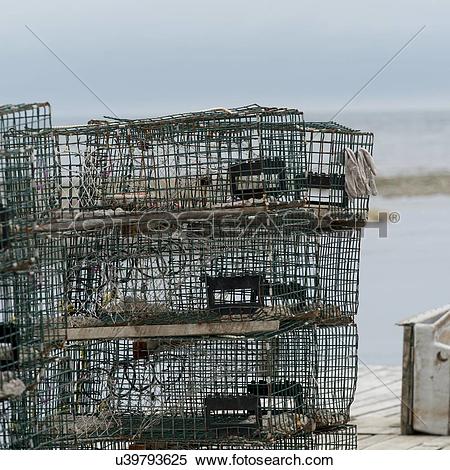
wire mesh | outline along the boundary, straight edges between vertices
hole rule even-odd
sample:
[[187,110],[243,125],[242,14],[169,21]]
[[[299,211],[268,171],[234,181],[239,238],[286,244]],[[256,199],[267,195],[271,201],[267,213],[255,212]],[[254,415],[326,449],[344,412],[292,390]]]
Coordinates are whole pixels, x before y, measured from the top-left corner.
[[90,441],[78,442],[77,449],[102,450],[221,450],[252,450],[256,449],[267,450],[357,450],[357,437],[356,426],[352,425],[346,425],[309,433],[303,433],[269,442],[254,441],[249,443],[244,440],[236,439],[224,441],[221,440],[204,442],[183,440],[155,440],[148,442],[134,442],[115,440],[103,440],[94,442]]
[[51,112],[49,103],[45,102],[46,103],[37,103],[9,105],[0,105],[0,130],[2,135],[10,130],[19,131],[38,130],[51,128]]
[[47,133],[51,125],[50,105],[46,102],[26,105],[9,105],[0,107],[0,143],[1,149],[4,153],[1,160],[2,194],[2,207],[8,209],[16,218],[27,219],[34,221],[42,219],[47,220],[50,216],[50,211],[58,205],[59,201],[57,194],[57,178],[55,162],[54,143],[52,136]]
[[[356,447],[355,428],[346,424],[356,385],[357,332],[352,320],[358,308],[360,229],[317,224],[324,214],[361,220],[366,217],[368,198],[350,200],[345,193],[344,147],[372,149],[372,135],[329,123],[303,123],[303,113],[293,109],[252,106],[175,115],[156,119],[94,121],[87,125],[52,129],[49,104],[0,106],[0,448],[205,448],[335,449]],[[273,333],[200,337],[147,337],[133,340],[124,335],[105,340],[98,332],[109,326],[167,325],[263,321],[279,319],[281,328]],[[68,341],[67,331],[88,331],[92,340]]]
[[43,352],[42,336],[44,331],[54,331],[57,314],[58,290],[62,293],[62,256],[59,245],[51,235],[34,233],[35,222],[49,220],[51,207],[56,201],[50,189],[57,187],[51,171],[53,158],[51,140],[41,136],[41,132],[50,125],[50,109],[48,103],[0,107],[0,311],[0,411],[2,424],[0,428],[0,447],[14,446],[14,436],[19,428],[27,426],[29,413],[27,401],[24,396],[43,366],[42,358]]
[[74,342],[49,348],[42,371],[37,375],[24,400],[28,411],[27,420],[13,414],[13,447],[76,447],[78,443],[118,440],[134,443],[161,441],[198,441],[202,443],[239,440],[244,444],[273,443],[293,436],[344,424],[348,421],[356,380],[356,356],[357,336],[355,326],[311,326],[290,329],[276,335],[228,338],[221,337],[198,339],[191,338]]
[[318,210],[327,213],[334,214],[336,218],[344,217],[366,220],[368,211],[369,197],[348,198],[345,188],[345,173],[344,150],[348,148],[356,152],[360,148],[366,149],[369,153],[373,153],[373,134],[352,129],[333,122],[305,122],[306,137],[307,171],[305,177],[307,190],[306,201],[308,207],[314,207]]
[[121,325],[169,323],[190,323],[198,321],[233,321],[270,319],[289,320],[302,320],[314,318],[325,321],[348,322],[357,311],[360,231],[324,232],[301,232],[283,216],[254,226],[228,226],[226,235],[200,237],[194,232],[175,230],[151,233],[138,230],[124,237],[123,228],[102,229],[79,235],[64,237],[64,309],[62,313],[72,326],[97,326],[115,324]]
[[305,170],[304,131],[302,113],[296,110],[273,108],[263,108],[255,105],[223,111],[193,113],[150,120],[96,123],[85,126],[57,129],[53,131],[60,166],[63,208],[67,210],[137,209],[178,211],[192,209],[208,209],[259,204],[264,200],[289,201],[296,199],[301,177]]

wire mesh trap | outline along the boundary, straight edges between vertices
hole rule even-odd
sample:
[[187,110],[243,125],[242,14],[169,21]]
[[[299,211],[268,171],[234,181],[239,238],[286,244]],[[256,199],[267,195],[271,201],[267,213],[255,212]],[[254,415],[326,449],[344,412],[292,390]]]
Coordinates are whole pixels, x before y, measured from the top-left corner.
[[309,207],[314,207],[318,210],[333,214],[337,219],[348,217],[352,220],[366,219],[368,211],[369,195],[362,195],[358,197],[349,196],[346,189],[346,175],[347,171],[345,157],[345,150],[350,149],[356,153],[361,149],[366,149],[371,155],[373,151],[373,134],[349,128],[333,122],[305,122],[306,138],[307,171],[305,175],[307,191],[306,201]]
[[45,102],[46,103],[36,103],[9,105],[0,105],[0,131],[3,138],[8,131],[27,131],[32,130],[34,131],[52,128],[51,121],[51,113],[49,103]]
[[58,205],[58,190],[53,138],[48,133],[51,123],[50,107],[48,103],[0,106],[0,150],[2,154],[0,171],[2,199],[1,204],[1,209],[16,218],[26,222],[49,219],[50,211]]
[[253,106],[181,114],[152,119],[91,121],[88,125],[52,129],[49,104],[0,106],[0,448],[154,449],[199,448],[335,449],[356,447],[355,427],[347,425],[356,382],[357,336],[353,320],[358,308],[360,229],[368,210],[368,195],[363,187],[362,196],[347,195],[348,177],[345,152],[372,151],[372,135],[331,123],[304,123],[303,114],[294,109]]
[[270,226],[264,225],[246,229],[244,235],[238,230],[225,236],[204,237],[185,236],[181,233],[138,233],[125,237],[121,229],[95,231],[85,236],[65,237],[64,264],[64,302],[60,311],[71,327],[91,327],[115,324],[126,325],[203,322],[208,321],[257,321],[265,319],[292,320],[317,320],[339,323],[351,321],[357,310],[360,231],[318,233],[293,230],[291,225],[282,220]]
[[261,107],[254,105],[235,109],[182,114],[155,119],[93,122],[89,125],[52,130],[60,174],[62,206],[66,212],[113,209],[183,211],[196,209],[211,210],[226,208],[292,203],[324,213],[330,212],[342,217],[356,216],[362,220],[366,216],[368,197],[349,198],[345,189],[345,163],[344,150],[363,148],[372,153],[372,134],[353,130],[334,123],[304,123],[302,113],[294,109]]
[[220,440],[197,441],[181,440],[154,440],[140,443],[123,441],[105,440],[94,442],[79,442],[76,449],[103,450],[222,450],[252,450],[256,449],[267,450],[357,450],[357,435],[356,426],[352,425],[339,426],[333,427],[326,430],[315,431],[310,433],[301,433],[294,436],[287,437],[271,442],[254,441],[250,443],[238,438],[230,439],[226,441]]
[[2,423],[0,433],[0,448],[11,446],[12,419],[13,413],[19,413],[21,422],[26,423],[28,418],[23,412],[21,401],[42,364],[42,331],[53,331],[58,313],[55,309],[58,296],[58,286],[62,286],[62,255],[59,251],[60,244],[46,234],[38,234],[33,231],[36,221],[48,220],[51,207],[56,201],[54,188],[56,188],[52,172],[54,158],[49,137],[42,137],[41,132],[50,126],[50,112],[48,103],[30,105],[0,106],[0,411]]
[[200,446],[223,441],[240,442],[244,445],[283,445],[283,439],[344,425],[347,421],[356,381],[356,328],[350,325],[294,328],[275,335],[229,338],[222,337],[199,339],[190,338],[75,342],[47,349],[42,370],[37,373],[19,409],[28,414],[26,422],[12,411],[11,423],[15,432],[10,435],[14,447],[55,447],[68,448],[104,440],[126,441],[136,445],[149,442],[198,441]]
[[189,209],[207,209],[244,204],[258,204],[263,198],[281,201],[295,200],[297,187],[301,186],[300,175],[305,170],[304,129],[302,113],[296,110],[250,106],[236,109],[184,114],[155,119],[118,122],[98,122],[85,126],[53,130],[61,173],[63,208],[71,210],[107,209],[113,208],[179,211]]

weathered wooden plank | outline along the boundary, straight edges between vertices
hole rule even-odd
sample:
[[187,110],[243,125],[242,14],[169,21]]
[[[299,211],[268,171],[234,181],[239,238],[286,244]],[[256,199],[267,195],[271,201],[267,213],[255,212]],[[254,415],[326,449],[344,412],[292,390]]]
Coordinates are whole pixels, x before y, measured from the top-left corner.
[[[188,210],[177,212],[162,211],[130,212],[123,211],[110,213],[108,210],[95,212],[89,211],[85,213],[81,212],[71,219],[57,219],[47,224],[37,225],[33,228],[36,232],[71,231],[79,231],[101,229],[117,226],[141,225],[153,221],[163,222],[171,224],[178,224],[182,222],[197,221],[208,221],[234,218],[237,219],[243,216],[268,216],[271,210],[290,209],[300,209],[304,207],[305,203],[293,201],[294,202],[275,204],[271,203],[252,206],[237,206],[224,208]],[[324,216],[320,210],[316,209],[312,211],[317,217]],[[310,212],[304,211],[304,218],[311,218]]]
[[390,402],[395,398],[400,406],[400,399],[398,395],[387,392],[382,392],[378,398],[372,395],[370,396],[364,397],[364,399],[356,399],[356,404],[351,408],[355,411],[360,408],[364,406],[368,406],[372,404],[378,403],[380,406],[386,402]]
[[401,369],[397,366],[389,366],[371,365],[367,365],[364,362],[359,368],[358,377],[362,379],[366,376],[369,376],[374,374],[378,375],[383,374],[390,377],[395,376],[401,377]]
[[356,407],[378,401],[379,402],[390,400],[393,398],[398,398],[400,403],[400,395],[401,391],[398,386],[394,388],[388,387],[390,388],[384,388],[374,389],[373,393],[357,394],[355,396],[355,407]]
[[386,416],[368,415],[364,415],[366,416],[361,416],[353,420],[359,424],[357,425],[362,425],[372,423],[376,425],[391,426],[400,426],[400,421],[399,416]]
[[414,344],[414,330],[412,325],[404,325],[403,348],[402,379],[402,389],[401,420],[401,433],[405,435],[409,435],[414,433],[412,424],[413,422],[412,410],[413,404],[413,378]]
[[383,416],[386,417],[391,417],[396,416],[394,417],[399,417],[399,421],[400,419],[400,411],[395,407],[387,410],[385,410],[383,412]]
[[398,365],[375,365],[363,363],[360,367],[360,373],[361,373],[365,370],[371,372],[369,371],[380,372],[386,372],[395,374],[400,370]]
[[400,420],[399,416],[387,417],[372,415],[367,415],[356,419],[352,421],[352,424],[356,424],[358,428],[358,432],[362,434],[394,434],[398,435],[400,428]]
[[393,436],[391,435],[371,435],[371,436],[363,440],[359,441],[358,446],[359,449],[361,450],[369,448],[374,445],[376,445],[389,440],[393,438]]
[[388,436],[384,436],[388,438],[386,439],[372,443],[364,448],[368,450],[388,450],[409,449],[421,443],[422,441],[420,437],[417,440],[416,436],[400,436],[390,435]]
[[366,375],[364,378],[360,378],[360,381],[357,387],[356,393],[361,393],[370,390],[374,387],[380,387],[385,386],[391,384],[401,383],[401,373],[399,369],[395,371],[375,371],[369,375]]
[[414,447],[414,449],[441,449],[446,446],[450,445],[450,436],[438,436],[424,435],[420,435],[423,439],[422,443]]
[[362,434],[358,434],[358,442],[361,442],[373,436],[373,434],[368,434],[360,433]]
[[[382,427],[375,427],[371,426],[366,428],[364,427],[360,429],[360,428],[358,424],[358,441],[360,438],[360,436],[379,435],[399,435],[399,432],[396,433],[396,432],[390,429]],[[356,421],[355,424],[357,424]]]
[[356,405],[351,408],[352,416],[357,416],[365,413],[368,408],[370,413],[371,411],[376,412],[382,411],[385,416],[388,409],[395,407],[397,414],[400,410],[400,401],[395,401],[395,396],[388,396],[380,397],[380,400],[367,400],[360,402]]
[[[441,439],[440,437],[435,438],[425,435],[401,435],[399,436],[395,436],[391,439],[372,444],[366,447],[367,449],[374,450],[387,450],[410,449],[433,450],[438,450],[444,448],[446,441]],[[446,437],[447,442],[450,442],[450,437]]]
[[374,386],[372,390],[368,390],[363,393],[355,393],[355,401],[361,402],[374,399],[376,397],[382,399],[386,397],[397,397],[401,398],[401,383],[395,383],[393,384],[388,384],[385,386],[375,387]]
[[270,320],[267,321],[227,322],[188,324],[150,325],[128,326],[110,326],[71,328],[65,330],[61,330],[67,340],[83,340],[104,339],[127,338],[166,337],[195,336],[224,335],[237,335],[253,333],[275,331],[279,329],[279,320]]
[[374,403],[367,405],[363,406],[356,410],[352,410],[352,417],[355,417],[372,413],[384,411],[391,408],[396,407],[399,412],[400,406],[400,400],[397,398],[393,398],[393,399],[379,403]]
[[357,416],[352,416],[352,419],[359,419],[361,418],[370,416],[383,418],[388,417],[392,414],[388,413],[392,410],[395,410],[395,414],[399,416],[400,412],[399,406],[395,408],[390,408],[378,411],[367,413],[361,414]]
[[382,383],[379,379],[370,379],[370,381],[366,378],[360,388],[357,388],[355,396],[362,397],[366,395],[375,395],[379,393],[379,390],[383,389],[390,390],[388,389],[395,390],[401,393],[401,387],[402,383],[400,377],[399,379],[385,380],[384,379]]
[[359,415],[361,416],[352,417],[352,419],[356,420],[369,417],[377,417],[382,418],[391,417],[394,415],[399,417],[400,415],[400,408],[398,407],[394,407],[386,410],[383,410],[367,414]]
[[419,444],[419,445],[412,447],[411,447],[407,450],[440,450],[443,448],[440,446],[433,445],[429,446],[424,444]]
[[[71,219],[62,217],[56,218],[50,223],[34,226],[33,230],[39,233],[57,232],[90,231],[113,227],[145,226],[147,222],[164,222],[165,226],[170,225],[176,225],[181,222],[202,221],[209,222],[235,218],[235,220],[244,216],[256,217],[268,220],[271,211],[285,209],[304,209],[306,204],[302,201],[293,201],[285,203],[270,203],[251,206],[236,205],[232,207],[221,207],[206,209],[187,210],[178,212],[160,211],[155,210],[142,212],[131,212],[121,211],[120,213],[108,210],[103,213],[99,211],[85,213],[81,212]],[[319,224],[321,229],[340,228],[357,228],[366,226],[366,219],[356,218],[337,217],[337,212],[334,217],[329,217],[329,208],[321,207],[309,207],[303,211],[299,211],[297,218],[302,219],[307,223]]]

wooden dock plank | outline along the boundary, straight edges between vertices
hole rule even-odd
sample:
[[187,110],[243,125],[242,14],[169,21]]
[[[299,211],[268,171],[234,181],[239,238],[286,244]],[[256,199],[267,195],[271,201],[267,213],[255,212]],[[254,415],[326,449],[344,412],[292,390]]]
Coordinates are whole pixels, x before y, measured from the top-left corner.
[[367,449],[373,446],[374,445],[378,445],[388,440],[393,438],[393,436],[391,435],[386,435],[374,434],[376,435],[371,435],[367,438],[363,440],[358,439],[358,448],[362,450]]
[[450,436],[437,436],[417,434],[407,435],[401,435],[400,430],[401,422],[400,417],[402,386],[401,367],[362,366],[359,371],[354,403],[351,409],[352,423],[358,425],[358,448],[372,450],[395,450],[402,449],[439,450],[443,449],[450,450]]
[[362,407],[370,405],[374,403],[387,402],[395,399],[400,403],[400,398],[396,391],[397,390],[379,389],[376,397],[374,394],[368,395],[360,395],[357,402],[354,405],[352,409],[354,411]]
[[399,416],[397,415],[392,417],[376,416],[370,415],[354,420],[358,427],[358,432],[361,434],[399,434],[400,425]]
[[365,449],[370,450],[390,450],[409,449],[423,442],[423,436],[406,436],[386,435],[387,438],[381,441],[377,442],[365,447]]
[[[371,381],[372,387],[366,386],[359,388],[357,386],[357,392],[359,396],[369,395],[374,396],[374,390],[390,390],[401,391],[401,382],[397,379],[386,381],[382,384],[378,379],[374,379],[376,380]],[[388,387],[390,388],[386,388],[386,384]]]
[[363,406],[354,409],[351,413],[355,418],[361,416],[388,410],[395,407],[400,407],[400,400],[394,396],[392,399],[386,400],[380,402],[376,402]]

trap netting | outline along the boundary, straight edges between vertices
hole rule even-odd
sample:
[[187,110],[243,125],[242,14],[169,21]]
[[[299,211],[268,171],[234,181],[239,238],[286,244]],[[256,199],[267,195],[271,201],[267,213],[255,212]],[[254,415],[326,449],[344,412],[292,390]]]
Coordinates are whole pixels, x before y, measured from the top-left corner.
[[198,209],[209,210],[267,205],[281,206],[287,204],[303,207],[321,218],[326,215],[352,222],[365,220],[368,208],[368,195],[363,191],[359,197],[349,197],[346,191],[346,175],[348,171],[345,154],[347,148],[357,153],[361,148],[372,153],[373,135],[332,123],[304,123],[302,113],[295,109],[262,107],[257,105],[245,107],[175,115],[152,119],[108,121],[92,121],[89,125],[52,130],[61,180],[61,205],[65,212],[74,214],[80,211],[121,209],[126,211],[159,210],[180,212]]
[[[358,157],[358,151],[365,150],[371,155],[373,151],[373,134],[349,128],[334,122],[305,122],[305,133],[307,169],[305,176],[307,192],[305,199],[308,207],[313,207],[321,213],[332,214],[336,219],[345,218],[356,221],[364,221],[367,217],[369,206],[369,199],[368,188],[364,188],[360,195],[348,194],[346,180],[350,178],[352,173],[346,160],[345,150],[350,148]],[[359,156],[356,161],[360,160],[364,156]]]
[[59,314],[56,308],[58,296],[57,287],[62,285],[62,261],[61,246],[50,235],[33,233],[37,220],[49,220],[51,209],[56,200],[50,188],[55,188],[55,180],[51,171],[53,158],[50,139],[40,135],[50,123],[49,105],[44,103],[34,105],[0,106],[0,410],[2,424],[0,428],[0,447],[9,447],[11,443],[11,417],[13,412],[21,416],[20,421],[27,422],[27,413],[22,400],[27,388],[35,379],[42,365],[42,334],[55,330],[55,321]]
[[0,105],[0,126],[1,138],[6,133],[10,131],[37,131],[51,128],[51,112],[49,103],[45,102],[46,103],[36,103]]
[[333,427],[326,430],[315,431],[310,433],[300,433],[294,436],[282,438],[270,442],[256,441],[249,442],[244,439],[237,438],[225,440],[192,441],[186,440],[154,440],[144,443],[137,443],[122,441],[113,441],[104,440],[96,442],[83,442],[78,444],[77,449],[102,450],[219,450],[252,450],[256,449],[267,450],[357,450],[357,433],[356,426],[352,425],[339,426]]
[[32,247],[34,224],[38,219],[49,220],[51,205],[58,203],[55,194],[56,184],[54,158],[52,150],[52,138],[41,133],[50,123],[50,113],[48,103],[33,105],[1,106],[0,112],[0,260],[2,273],[15,270],[25,271],[34,263],[36,254]]
[[101,446],[101,442],[125,442],[132,446],[167,442],[167,446],[183,441],[190,442],[197,441],[199,446],[236,445],[278,446],[282,448],[290,442],[301,442],[305,435],[346,424],[355,388],[357,360],[357,335],[355,326],[309,326],[256,337],[227,337],[127,340],[69,342],[46,348],[44,366],[23,398],[26,420],[16,414],[12,406],[10,419],[12,448],[72,448],[87,446]]
[[224,234],[201,237],[182,228],[160,231],[136,230],[125,235],[121,226],[63,236],[60,241],[64,243],[64,303],[59,308],[69,327],[92,327],[106,325],[128,325],[201,322],[210,321],[248,321],[269,319],[288,320],[313,320],[338,323],[350,321],[357,311],[360,231],[313,232],[297,229],[295,214],[278,214],[260,224],[229,226]]
[[2,154],[0,171],[1,173],[2,211],[7,213],[7,217],[12,217],[31,228],[34,222],[49,219],[51,210],[60,205],[60,200],[57,196],[59,187],[56,170],[54,148],[54,138],[47,132],[51,126],[50,107],[48,103],[0,106],[0,150]]
[[[329,123],[310,123],[304,128],[302,112],[284,108],[265,108],[254,105],[230,110],[225,109],[132,121],[97,121],[85,126],[54,129],[51,133],[55,143],[57,169],[60,179],[60,211],[53,211],[52,223],[40,225],[37,230],[44,233],[64,233],[67,263],[63,312],[72,326],[99,326],[105,324],[142,324],[232,319],[293,318],[309,315],[328,318],[354,315],[357,311],[359,255],[359,230],[335,234],[330,226],[333,221],[340,225],[365,215],[368,196],[351,200],[346,194],[344,149],[363,147],[371,151],[371,135]],[[328,236],[316,237],[318,226],[333,232]]]
[[49,106],[44,104],[0,108],[0,448],[219,448],[326,449],[355,447],[355,428],[347,425],[356,379],[356,329],[352,323],[358,307],[360,231],[357,227],[367,216],[368,196],[348,197],[345,151],[372,150],[372,136],[329,123],[304,123],[302,113],[293,109],[252,106],[132,121],[95,121],[85,126],[51,129]]
[[117,122],[94,122],[89,125],[54,130],[56,148],[61,174],[63,208],[72,211],[98,209],[160,210],[179,211],[190,209],[211,209],[245,204],[253,205],[267,201],[287,202],[301,198],[303,187],[301,176],[306,167],[303,117],[301,112],[292,109],[249,106],[241,108],[184,114],[153,119]]

